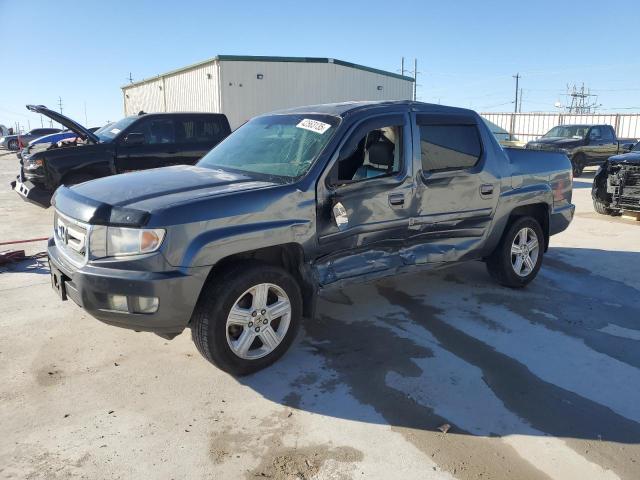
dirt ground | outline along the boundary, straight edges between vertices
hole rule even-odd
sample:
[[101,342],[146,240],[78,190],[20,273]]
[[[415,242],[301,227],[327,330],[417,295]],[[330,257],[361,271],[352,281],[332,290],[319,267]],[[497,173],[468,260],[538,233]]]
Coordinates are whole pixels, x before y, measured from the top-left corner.
[[[558,479],[639,479],[640,467],[640,222],[596,215],[590,201],[591,170],[575,182],[576,217],[569,230],[553,238],[540,275],[525,291],[514,291],[494,285],[479,261],[428,274],[416,274],[327,294],[320,302],[316,320],[308,321],[289,353],[274,366],[253,376],[236,379],[209,365],[196,351],[188,330],[171,342],[149,333],[138,333],[104,325],[69,302],[59,302],[50,287],[47,265],[28,261],[0,272],[0,478],[39,479],[259,479]],[[52,213],[22,202],[6,185],[17,172],[16,156],[0,152],[0,231],[0,241],[47,236],[50,230]],[[41,243],[25,246],[31,253],[44,249]]]

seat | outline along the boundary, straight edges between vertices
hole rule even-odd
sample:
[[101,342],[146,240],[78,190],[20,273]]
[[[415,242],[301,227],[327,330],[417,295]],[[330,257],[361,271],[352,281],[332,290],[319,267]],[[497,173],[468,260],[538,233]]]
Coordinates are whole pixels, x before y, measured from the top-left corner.
[[357,170],[353,178],[355,180],[359,180],[373,178],[391,173],[394,163],[394,154],[395,144],[385,139],[371,144],[368,148],[367,152],[368,156],[367,161],[361,166]]

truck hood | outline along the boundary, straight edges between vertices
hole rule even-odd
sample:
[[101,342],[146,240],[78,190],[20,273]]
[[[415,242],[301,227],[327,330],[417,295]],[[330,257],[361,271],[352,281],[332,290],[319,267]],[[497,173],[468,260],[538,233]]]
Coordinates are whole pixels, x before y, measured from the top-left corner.
[[609,164],[627,164],[640,165],[640,151],[634,151],[624,154],[616,155],[609,158]]
[[60,113],[53,111],[42,105],[27,105],[26,108],[32,112],[44,115],[62,125],[76,134],[81,137],[89,140],[94,143],[99,143],[100,139],[85,127]]
[[546,147],[565,148],[569,148],[580,145],[584,142],[580,139],[573,138],[555,137],[551,137],[547,138],[540,138],[534,141],[530,142],[530,145],[543,145]]
[[219,170],[191,166],[179,165],[106,177],[87,182],[71,188],[61,187],[57,189],[52,204],[63,214],[87,223],[100,224],[140,226],[146,224],[152,211],[166,208],[176,204],[195,200],[200,198],[223,195],[260,188],[275,186],[279,184],[246,175]]

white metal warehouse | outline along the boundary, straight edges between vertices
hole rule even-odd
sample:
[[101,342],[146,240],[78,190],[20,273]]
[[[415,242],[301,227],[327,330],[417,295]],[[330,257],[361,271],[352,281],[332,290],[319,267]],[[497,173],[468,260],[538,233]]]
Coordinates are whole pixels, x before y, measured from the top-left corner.
[[313,104],[363,100],[407,100],[412,98],[413,78],[389,72],[330,58],[238,56],[220,55],[214,58],[137,82],[122,87],[125,115],[135,114],[139,112],[194,111],[225,113],[229,119],[232,129],[237,127],[255,115],[284,108]]

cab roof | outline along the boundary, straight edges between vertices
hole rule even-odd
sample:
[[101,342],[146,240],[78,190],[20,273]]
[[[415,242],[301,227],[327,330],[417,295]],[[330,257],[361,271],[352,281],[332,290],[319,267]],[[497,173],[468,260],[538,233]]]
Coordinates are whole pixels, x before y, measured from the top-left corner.
[[270,112],[277,114],[299,114],[308,113],[323,114],[344,117],[353,113],[376,109],[377,110],[386,107],[392,108],[399,106],[405,106],[415,111],[427,113],[477,115],[474,111],[467,109],[407,100],[402,100],[398,101],[358,101],[335,103],[322,104],[296,107]]

